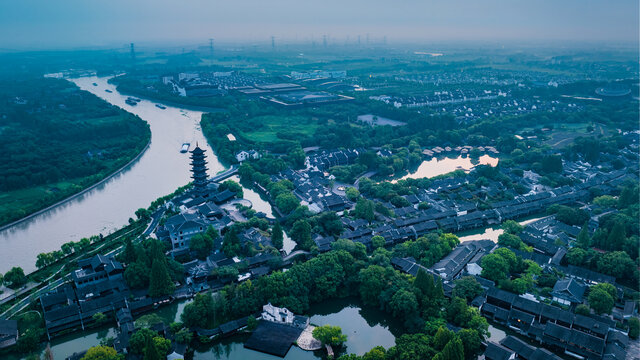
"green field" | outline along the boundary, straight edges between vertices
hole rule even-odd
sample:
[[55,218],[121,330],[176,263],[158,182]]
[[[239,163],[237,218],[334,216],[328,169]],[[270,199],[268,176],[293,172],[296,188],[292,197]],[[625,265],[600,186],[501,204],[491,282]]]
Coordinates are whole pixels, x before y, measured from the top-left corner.
[[50,204],[57,202],[78,191],[83,187],[76,185],[74,182],[64,181],[62,182],[10,191],[0,193],[0,219],[16,219],[25,216],[38,210]]
[[314,134],[318,126],[317,120],[299,115],[282,116],[270,115],[265,115],[252,118],[246,121],[248,126],[242,126],[241,136],[253,142],[260,142],[264,143],[273,142],[282,139],[288,139],[292,140],[310,136]]

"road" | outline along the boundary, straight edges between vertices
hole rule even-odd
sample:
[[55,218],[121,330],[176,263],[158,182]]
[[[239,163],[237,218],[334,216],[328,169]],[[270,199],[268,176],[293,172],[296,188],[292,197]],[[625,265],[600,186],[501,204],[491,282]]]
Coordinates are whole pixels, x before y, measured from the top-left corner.
[[377,171],[371,171],[367,172],[358,178],[354,183],[354,186],[357,190],[359,187],[359,183],[362,178],[369,178],[377,174]]
[[212,177],[209,181],[212,182],[219,182],[228,178],[238,173],[238,168],[236,165],[232,165],[229,169],[222,172]]
[[296,256],[303,254],[307,255],[311,253],[310,252],[302,250],[297,250],[282,258],[283,261],[286,262],[295,257]]

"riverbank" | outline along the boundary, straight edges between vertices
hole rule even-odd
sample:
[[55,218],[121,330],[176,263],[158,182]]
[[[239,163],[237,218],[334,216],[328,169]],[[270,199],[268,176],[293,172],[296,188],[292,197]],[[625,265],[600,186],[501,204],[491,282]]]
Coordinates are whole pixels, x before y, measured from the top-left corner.
[[[179,151],[183,143],[200,144],[207,152],[209,164],[209,175],[213,176],[224,169],[212,152],[200,130],[199,124],[201,113],[170,107],[163,109],[156,107],[156,103],[143,100],[135,106],[126,105],[127,96],[117,92],[115,86],[108,84],[106,78],[86,77],[69,79],[82,90],[87,91],[114,106],[125,110],[146,122],[153,134],[143,153],[135,153],[139,156],[129,164],[105,179],[75,193],[73,197],[66,197],[48,205],[27,218],[23,218],[0,231],[0,241],[9,252],[0,252],[0,274],[20,265],[27,273],[35,270],[34,262],[39,253],[59,250],[62,244],[101,233],[105,235],[126,225],[137,209],[145,207],[159,197],[172,192],[190,181],[189,155]],[[144,149],[142,142],[137,150]]]
[[124,87],[119,84],[110,80],[116,77],[112,77],[109,81],[110,84],[114,84],[118,92],[122,94],[132,96],[154,102],[162,104],[167,106],[176,107],[182,108],[186,110],[204,112],[223,112],[227,110],[223,108],[196,105],[183,103],[178,101],[174,101],[152,96],[147,93],[140,92],[124,88]]
[[142,157],[151,145],[151,136],[144,148],[132,159],[114,172],[90,186],[57,202],[10,223],[2,226],[0,226],[0,231],[3,231],[39,215],[53,209],[79,197],[88,192],[105,183],[114,177],[126,170]]

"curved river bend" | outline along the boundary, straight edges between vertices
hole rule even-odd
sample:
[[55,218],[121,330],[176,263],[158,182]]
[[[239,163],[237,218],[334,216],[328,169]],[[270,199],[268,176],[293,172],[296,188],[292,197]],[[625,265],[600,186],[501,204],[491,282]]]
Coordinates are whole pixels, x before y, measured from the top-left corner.
[[[57,250],[62,244],[100,233],[107,234],[125,225],[136,209],[149,206],[150,202],[171,192],[190,181],[188,154],[179,153],[182,143],[188,142],[195,146],[196,142],[202,147],[207,149],[209,173],[213,175],[224,169],[207,143],[199,127],[201,112],[184,110],[174,107],[158,108],[154,102],[143,100],[136,106],[130,106],[125,103],[127,96],[117,92],[114,85],[108,84],[107,78],[87,77],[70,80],[82,89],[90,92],[112,104],[122,108],[138,116],[149,123],[152,135],[150,147],[138,160],[120,173],[99,186],[63,204],[0,232],[0,274],[15,266],[20,266],[27,272],[34,270],[36,258],[39,253]],[[258,204],[254,201],[255,210],[264,211],[263,204]]]

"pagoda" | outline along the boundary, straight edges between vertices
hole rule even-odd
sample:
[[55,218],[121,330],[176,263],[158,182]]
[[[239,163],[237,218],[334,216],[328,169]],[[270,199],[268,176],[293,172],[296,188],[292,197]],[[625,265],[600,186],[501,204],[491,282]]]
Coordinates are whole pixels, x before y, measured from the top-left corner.
[[194,188],[193,191],[196,196],[206,197],[208,195],[207,190],[207,166],[205,151],[196,144],[195,149],[191,151],[191,169]]

